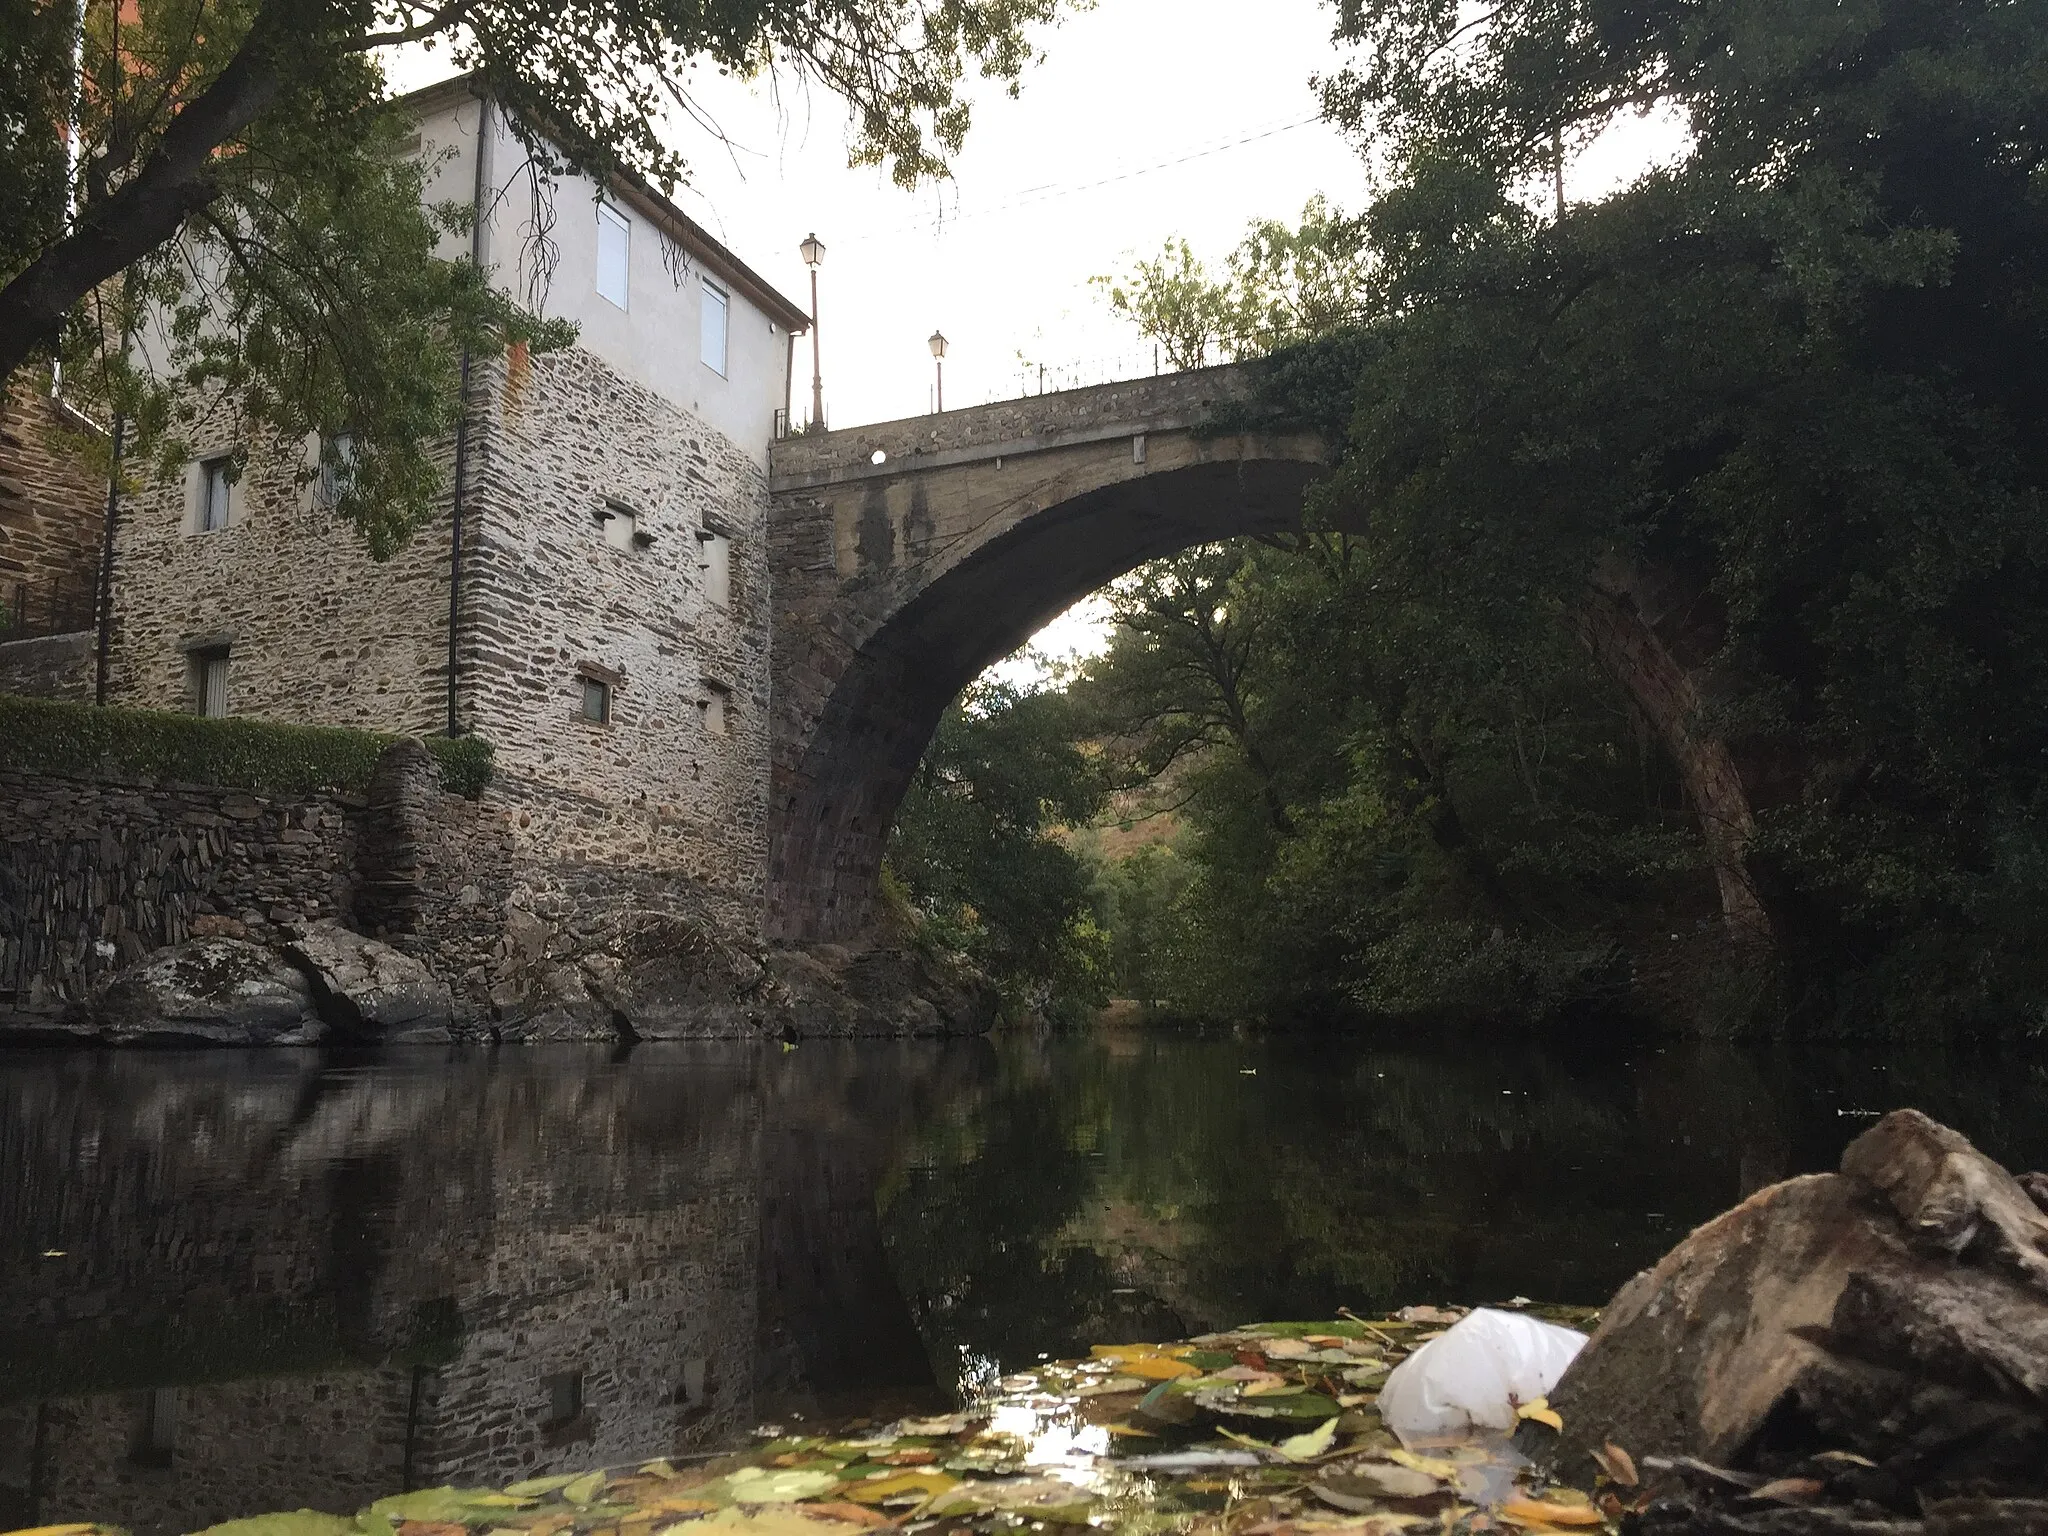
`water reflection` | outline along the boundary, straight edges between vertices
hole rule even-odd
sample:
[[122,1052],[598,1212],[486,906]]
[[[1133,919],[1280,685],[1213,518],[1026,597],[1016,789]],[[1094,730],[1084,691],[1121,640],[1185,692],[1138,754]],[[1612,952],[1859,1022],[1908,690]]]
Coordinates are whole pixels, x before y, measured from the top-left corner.
[[573,1048],[338,1061],[297,1052],[0,1057],[0,1528],[90,1516],[156,1536],[271,1507],[351,1508],[403,1485],[489,1481],[724,1445],[764,1417],[941,1408],[952,1390],[1091,1343],[1424,1300],[1600,1299],[1690,1225],[1771,1178],[1832,1164],[1870,1111],[1918,1103],[2013,1165],[2048,1166],[2048,1079],[2038,1061],[1746,1057],[1731,1052],[1565,1053],[1455,1046],[1429,1050],[1105,1037],[1055,1041],[642,1048],[625,1057]]

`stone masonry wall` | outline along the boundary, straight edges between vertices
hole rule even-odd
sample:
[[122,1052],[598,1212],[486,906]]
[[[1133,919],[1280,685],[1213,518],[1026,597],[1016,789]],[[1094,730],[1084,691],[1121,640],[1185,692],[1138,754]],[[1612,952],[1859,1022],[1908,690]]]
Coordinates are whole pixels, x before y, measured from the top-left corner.
[[94,631],[86,630],[0,642],[0,693],[85,702],[93,699],[95,662]]
[[281,935],[283,925],[350,917],[350,891],[360,803],[329,794],[280,799],[213,787],[73,779],[0,771],[0,1000],[11,992],[30,1005],[80,998],[95,978],[199,932],[242,924],[256,938]]
[[[531,358],[516,350],[487,374],[488,419],[480,424],[464,660],[463,720],[497,748],[496,802],[509,808],[516,851],[538,862],[663,872],[704,889],[722,917],[757,927],[766,849],[769,623],[765,477],[741,449],[677,407],[615,373],[591,353],[571,349]],[[730,598],[723,608],[709,600],[698,536],[708,530],[730,539]],[[614,682],[612,720],[597,725],[581,717],[585,670]],[[630,551],[607,545],[601,518],[614,505],[633,512],[641,539]],[[707,702],[722,689],[725,734],[714,734]]]
[[[372,561],[358,533],[321,506],[315,485],[299,481],[311,454],[306,443],[265,440],[252,447],[247,470],[231,492],[229,527],[196,532],[194,471],[154,483],[123,499],[116,536],[110,702],[176,711],[194,707],[189,646],[225,644],[229,652],[229,712],[282,721],[415,733],[437,731],[445,719],[449,532],[445,508],[388,562]],[[218,404],[193,432],[193,449],[200,459],[240,447],[236,414]]]
[[45,618],[53,589],[61,587],[64,602],[80,616],[82,628],[91,622],[106,487],[104,480],[88,473],[74,443],[66,441],[65,433],[91,432],[89,424],[50,398],[32,369],[19,370],[0,410],[0,605],[12,605],[17,583],[29,588],[29,619],[39,625]]

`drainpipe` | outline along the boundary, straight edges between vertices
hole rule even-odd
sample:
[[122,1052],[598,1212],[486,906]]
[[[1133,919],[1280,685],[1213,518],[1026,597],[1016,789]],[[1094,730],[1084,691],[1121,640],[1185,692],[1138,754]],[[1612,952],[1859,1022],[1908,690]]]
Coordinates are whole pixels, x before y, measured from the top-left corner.
[[796,331],[785,326],[786,340],[785,385],[785,403],[783,416],[785,435],[791,431],[791,413],[793,405],[793,386],[794,354]]
[[103,708],[107,703],[110,669],[110,645],[117,514],[126,418],[117,410],[112,419],[111,451],[99,577],[95,670],[95,705]]
[[[460,362],[459,411],[456,435],[451,511],[450,588],[447,653],[448,672],[446,733],[451,739],[461,734],[458,709],[463,558],[463,525],[466,501],[472,355],[465,345]],[[489,184],[488,166],[491,98],[480,95],[478,133],[473,191],[472,260],[480,274],[485,270],[488,248],[484,195]]]

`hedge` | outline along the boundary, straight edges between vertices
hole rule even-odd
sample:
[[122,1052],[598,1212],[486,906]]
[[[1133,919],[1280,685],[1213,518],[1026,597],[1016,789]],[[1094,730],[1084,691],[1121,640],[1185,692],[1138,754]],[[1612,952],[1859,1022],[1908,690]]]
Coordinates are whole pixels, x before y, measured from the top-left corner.
[[[0,694],[0,769],[78,777],[121,775],[242,789],[269,794],[300,794],[319,791],[360,793],[367,789],[379,755],[399,736],[353,729],[294,725],[243,718],[211,718],[191,714],[95,706]],[[424,744],[437,761],[443,788],[473,798],[491,778],[492,748],[478,737],[427,737]]]

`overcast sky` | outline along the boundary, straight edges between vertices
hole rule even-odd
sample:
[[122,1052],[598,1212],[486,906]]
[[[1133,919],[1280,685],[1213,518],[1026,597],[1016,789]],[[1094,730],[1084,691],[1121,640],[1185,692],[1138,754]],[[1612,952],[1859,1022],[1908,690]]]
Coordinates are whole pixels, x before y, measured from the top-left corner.
[[[1309,76],[1337,65],[1329,10],[1315,0],[1104,0],[1039,35],[1045,61],[1026,73],[1018,99],[979,89],[972,128],[950,182],[906,193],[877,171],[847,168],[845,108],[823,91],[776,98],[768,85],[711,80],[705,103],[732,144],[690,124],[672,128],[671,143],[693,162],[693,181],[677,202],[798,304],[808,305],[808,278],[796,246],[812,230],[827,247],[819,278],[825,407],[835,429],[928,411],[934,370],[927,339],[936,328],[948,337],[945,403],[954,407],[1017,395],[1042,362],[1056,376],[1078,364],[1082,383],[1144,370],[1150,349],[1109,313],[1088,278],[1118,273],[1178,235],[1208,261],[1221,261],[1254,218],[1292,219],[1315,192],[1349,208],[1361,202],[1361,161],[1336,132],[1318,120]],[[394,86],[408,90],[447,73],[435,57],[415,55],[391,64]],[[1044,637],[1055,652],[1093,644],[1091,628],[1076,617]],[[801,342],[795,396],[800,416],[809,392],[809,348]]]

